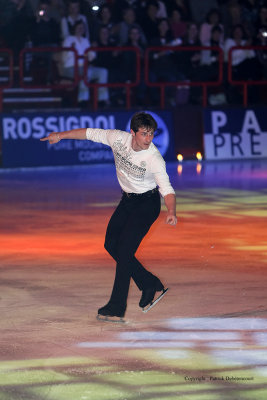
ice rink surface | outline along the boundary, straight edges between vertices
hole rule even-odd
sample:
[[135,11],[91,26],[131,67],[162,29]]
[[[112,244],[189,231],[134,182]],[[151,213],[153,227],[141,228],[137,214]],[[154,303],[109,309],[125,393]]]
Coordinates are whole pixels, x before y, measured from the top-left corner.
[[106,225],[121,196],[113,164],[0,171],[0,205],[1,209],[0,230],[0,400],[210,400],[266,400],[267,394],[267,160],[246,161],[197,163],[192,161],[168,164],[167,169],[177,195],[178,224],[175,228],[165,224],[165,209],[163,204],[161,215],[140,246],[137,256],[149,270],[156,273],[170,290],[152,310],[144,315],[138,305],[141,293],[131,284],[125,325],[105,323],[96,320],[97,309],[107,303],[114,278],[114,262],[105,251],[103,245]]

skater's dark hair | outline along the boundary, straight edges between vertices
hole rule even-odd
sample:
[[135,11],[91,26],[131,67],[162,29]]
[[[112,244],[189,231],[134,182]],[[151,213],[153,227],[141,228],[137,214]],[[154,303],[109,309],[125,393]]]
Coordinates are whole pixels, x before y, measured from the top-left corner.
[[157,128],[157,123],[153,117],[149,114],[145,112],[139,112],[135,114],[134,114],[131,120],[130,128],[136,133],[139,129],[140,128],[145,128],[146,130],[155,132]]

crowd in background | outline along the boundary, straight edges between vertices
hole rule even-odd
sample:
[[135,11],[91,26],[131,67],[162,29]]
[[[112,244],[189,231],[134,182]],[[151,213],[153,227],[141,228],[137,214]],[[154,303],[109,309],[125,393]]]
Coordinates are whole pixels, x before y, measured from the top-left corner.
[[[109,52],[89,52],[88,80],[101,83],[112,82],[133,82],[136,77],[136,66],[134,52],[119,52],[120,46],[133,46],[139,48],[142,59],[147,46],[214,46],[222,48],[226,67],[230,48],[236,46],[267,45],[267,0],[261,0],[133,0],[68,0],[0,0],[0,47],[13,49],[16,60],[21,49],[28,47],[74,47],[81,57],[88,47],[117,47]],[[151,52],[149,76],[151,82],[166,81],[170,82],[183,81],[216,80],[218,75],[218,51],[203,50],[186,52],[158,51]],[[233,79],[251,80],[267,80],[267,51],[263,50],[240,49],[232,54],[232,69]],[[101,87],[98,92],[98,99],[101,104],[108,105],[112,102],[123,102],[120,90]],[[74,60],[73,53],[65,51],[62,58],[62,75],[71,78],[74,73]],[[143,105],[147,94],[147,89],[144,83],[144,72],[141,67],[141,80],[135,94],[137,104]],[[234,101],[234,94],[230,89],[226,92],[218,91],[209,100],[222,103]],[[84,83],[80,82],[77,101],[81,104],[88,101],[90,94]],[[169,86],[166,98],[171,105],[177,102],[177,90]],[[159,98],[157,89],[150,89],[149,98],[152,105],[157,103]],[[192,88],[190,94],[193,102],[200,92]],[[83,68],[83,58],[79,62],[80,74]],[[227,87],[226,74],[224,70],[224,88]]]

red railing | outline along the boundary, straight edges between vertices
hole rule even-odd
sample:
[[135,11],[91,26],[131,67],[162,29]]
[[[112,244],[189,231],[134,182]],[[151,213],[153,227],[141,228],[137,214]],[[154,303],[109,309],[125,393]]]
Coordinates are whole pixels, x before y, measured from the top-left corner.
[[[203,106],[207,106],[207,88],[210,86],[218,86],[222,84],[223,76],[223,52],[221,48],[213,46],[212,47],[204,46],[156,46],[152,47],[147,47],[145,54],[145,82],[147,86],[160,88],[160,105],[163,109],[165,105],[165,88],[168,86],[198,86],[202,87],[203,94],[202,99]],[[183,80],[169,82],[167,81],[155,82],[151,82],[149,78],[149,73],[152,60],[150,56],[150,52],[158,52],[169,51],[173,53],[183,52],[188,51],[193,52],[200,52],[203,50],[218,51],[218,77],[217,81],[191,81],[187,79]]]
[[6,55],[8,59],[6,64],[1,67],[4,68],[8,71],[7,79],[5,80],[0,80],[0,111],[2,111],[3,105],[3,89],[7,88],[11,88],[13,85],[13,78],[14,74],[13,67],[13,54],[12,50],[8,49],[0,49],[0,55]]
[[[132,47],[96,47],[87,49],[85,55],[90,51],[116,51],[125,52],[133,51],[136,55],[136,78],[134,82],[110,82],[104,83],[88,82],[86,70],[89,65],[88,58],[83,56],[79,57],[75,48],[51,47],[44,48],[26,48],[21,51],[19,59],[19,83],[21,88],[49,88],[53,89],[76,88],[82,78],[88,87],[93,89],[93,106],[96,111],[97,107],[97,89],[100,87],[120,87],[125,88],[126,94],[126,106],[129,110],[131,106],[131,89],[140,83],[141,67],[141,57],[139,49]],[[150,47],[146,49],[144,61],[144,76],[145,84],[150,87],[158,87],[160,90],[160,105],[162,109],[165,104],[165,88],[169,86],[198,86],[202,88],[203,93],[202,100],[203,106],[207,106],[207,91],[208,87],[215,87],[221,85],[223,80],[223,52],[219,47],[197,46],[193,47],[173,46],[161,46],[157,47]],[[149,72],[151,64],[150,52],[161,51],[166,51],[177,52],[211,50],[218,51],[218,75],[216,81],[195,81],[181,80],[174,82],[151,82],[149,78]],[[59,74],[58,80],[49,83],[45,82],[25,82],[25,56],[44,53],[59,54],[71,50],[74,54],[74,72],[73,79],[65,79]],[[267,80],[252,80],[248,81],[234,80],[232,76],[232,52],[237,49],[259,50],[267,51],[267,46],[248,46],[244,47],[234,47],[230,49],[228,56],[228,66],[227,77],[230,84],[243,86],[243,104],[247,107],[248,99],[248,85],[267,85]],[[0,53],[8,54],[8,69],[9,67],[8,81],[4,83],[0,82],[0,110],[2,110],[2,89],[12,87],[13,83],[14,70],[13,65],[13,55],[12,50],[6,49],[0,49]],[[79,77],[79,72],[78,61],[81,58],[85,59],[83,75]]]
[[[117,87],[125,88],[126,92],[126,106],[129,110],[131,106],[131,88],[137,86],[140,81],[140,49],[133,47],[91,47],[87,49],[82,56],[79,56],[75,48],[67,48],[43,47],[41,48],[26,48],[21,51],[19,59],[20,73],[20,86],[24,88],[49,88],[53,89],[72,88],[76,87],[78,85],[79,81],[83,79],[87,87],[93,89],[93,107],[95,111],[98,106],[97,92],[99,87]],[[87,70],[90,64],[88,60],[88,52],[102,52],[104,51],[109,52],[113,51],[120,52],[133,52],[136,56],[136,78],[134,82],[115,82],[111,83],[109,82],[105,83],[91,82],[88,81]],[[69,83],[61,83],[67,78],[63,76],[59,76],[58,82],[50,82],[36,83],[34,80],[30,83],[25,81],[25,59],[26,55],[31,55],[38,54],[42,55],[47,54],[51,57],[54,54],[68,52],[70,51],[74,52],[75,62],[73,81]],[[80,77],[78,64],[80,59],[84,61],[83,73]],[[46,64],[46,70],[48,67]]]
[[237,46],[230,48],[228,55],[228,66],[227,77],[229,82],[233,85],[238,85],[243,86],[243,105],[246,107],[248,104],[248,86],[251,85],[265,85],[267,84],[267,80],[261,79],[263,80],[239,80],[233,79],[232,72],[233,67],[232,62],[232,53],[236,50],[247,50],[266,51],[267,53],[267,46]]
[[[69,88],[67,89],[75,88],[80,80],[78,70],[78,54],[75,48],[49,47],[35,48],[25,48],[20,52],[19,59],[19,77],[20,87],[25,88],[45,88],[58,89]],[[33,79],[31,83],[25,81],[25,72],[27,75],[28,72],[25,67],[25,61],[26,55],[33,57],[30,63],[34,63],[34,56],[39,54],[46,62],[45,69],[46,73],[50,67],[52,70],[54,65],[57,70],[54,77],[52,76],[53,80],[50,82],[37,82]],[[53,57],[54,56],[67,51],[73,52],[74,60],[74,72],[73,77],[69,78],[61,74],[59,69],[57,69],[57,64]],[[36,72],[39,73],[39,68],[36,66]],[[51,75],[53,76],[53,71],[51,71]],[[49,62],[51,65],[49,66]]]
[[[85,55],[84,70],[84,81],[87,87],[93,88],[93,109],[96,110],[98,101],[97,96],[98,88],[101,87],[120,88],[125,88],[126,92],[126,108],[130,110],[131,104],[131,88],[136,87],[140,82],[140,74],[141,62],[140,64],[141,54],[139,48],[127,46],[121,47],[117,47],[91,47],[86,50],[84,54]],[[131,52],[135,53],[136,59],[136,78],[134,82],[113,82],[105,83],[89,82],[88,79],[87,70],[89,65],[88,56],[89,52]]]

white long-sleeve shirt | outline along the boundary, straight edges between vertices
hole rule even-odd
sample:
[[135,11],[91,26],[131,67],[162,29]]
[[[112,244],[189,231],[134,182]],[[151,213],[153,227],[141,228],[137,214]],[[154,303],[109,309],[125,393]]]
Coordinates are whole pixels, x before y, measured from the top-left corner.
[[129,133],[124,131],[108,129],[95,129],[87,128],[86,133],[87,139],[96,142],[102,143],[111,147],[114,155],[117,177],[122,190],[128,193],[144,193],[155,188],[158,185],[160,193],[163,197],[168,194],[175,193],[170,183],[168,175],[166,171],[166,165],[164,160],[159,151],[152,142],[147,150],[135,151],[132,148],[132,135]]
[[[234,66],[238,65],[246,59],[255,57],[255,53],[254,50],[242,49],[238,49],[232,52],[232,65]],[[224,45],[225,58],[225,62],[228,62],[228,55],[229,51],[232,47],[237,46],[236,42],[231,38],[227,38]],[[246,46],[246,42],[247,41],[243,40],[241,42],[241,46]]]
[[61,20],[61,30],[62,40],[65,40],[69,35],[70,37],[71,33],[69,29],[69,23],[72,27],[78,21],[82,21],[84,25],[85,31],[85,36],[89,41],[89,30],[86,16],[82,14],[79,14],[75,19],[71,16],[63,17]]

